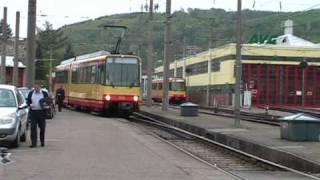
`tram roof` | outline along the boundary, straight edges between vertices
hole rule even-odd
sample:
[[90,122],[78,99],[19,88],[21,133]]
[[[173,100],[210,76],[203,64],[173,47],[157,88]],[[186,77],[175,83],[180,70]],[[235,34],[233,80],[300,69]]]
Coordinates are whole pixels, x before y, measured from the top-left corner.
[[95,52],[78,56],[65,60],[60,63],[61,64],[55,67],[58,68],[62,68],[66,66],[67,65],[74,63],[81,63],[89,61],[103,59],[107,57],[108,56],[127,56],[132,57],[135,55],[118,54],[111,54],[110,52],[106,51],[99,51]]

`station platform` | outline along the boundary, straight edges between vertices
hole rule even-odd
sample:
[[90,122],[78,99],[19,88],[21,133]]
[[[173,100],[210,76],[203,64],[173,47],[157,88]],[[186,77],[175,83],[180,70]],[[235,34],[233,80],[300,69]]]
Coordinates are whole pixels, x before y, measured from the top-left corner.
[[[148,107],[142,106],[140,111],[144,114],[178,127],[206,137],[215,141],[243,151],[248,153],[283,165],[301,171],[315,173],[320,173],[320,142],[297,142],[285,140],[280,138],[280,127],[252,122],[244,121],[240,121],[240,128],[235,128],[234,123],[234,119],[217,116],[202,114],[196,117],[190,117],[180,116],[180,110],[176,109],[170,109],[165,112],[161,110],[161,107],[157,106]],[[279,113],[279,111],[270,111],[278,115],[285,115],[288,113]]]

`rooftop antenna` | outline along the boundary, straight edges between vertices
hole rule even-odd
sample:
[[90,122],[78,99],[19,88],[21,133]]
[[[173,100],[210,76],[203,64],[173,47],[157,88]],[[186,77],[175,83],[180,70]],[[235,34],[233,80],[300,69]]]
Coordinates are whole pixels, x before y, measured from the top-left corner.
[[120,54],[120,46],[122,39],[124,36],[128,28],[125,26],[121,26],[109,25],[105,25],[104,27],[105,29],[109,28],[122,29],[121,35],[118,38],[115,48],[111,53],[114,54]]

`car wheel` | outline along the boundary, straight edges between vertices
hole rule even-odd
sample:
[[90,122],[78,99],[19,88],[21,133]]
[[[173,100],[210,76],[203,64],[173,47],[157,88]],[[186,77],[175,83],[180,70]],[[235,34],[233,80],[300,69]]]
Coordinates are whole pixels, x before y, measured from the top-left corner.
[[12,146],[15,147],[19,147],[20,143],[20,129],[19,132],[18,132],[16,137],[14,141],[12,142]]
[[21,142],[25,142],[26,140],[26,132],[24,132],[20,137]]

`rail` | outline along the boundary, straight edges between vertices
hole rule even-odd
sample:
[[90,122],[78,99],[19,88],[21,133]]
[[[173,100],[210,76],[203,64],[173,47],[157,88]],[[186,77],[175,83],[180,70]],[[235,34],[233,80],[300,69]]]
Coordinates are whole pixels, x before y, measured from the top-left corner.
[[[281,116],[272,115],[264,113],[255,113],[245,112],[241,111],[240,115],[240,119],[246,121],[254,122],[257,123],[270,125],[275,126],[280,126],[280,122],[279,119]],[[234,113],[235,112],[231,109],[219,107],[219,108],[204,107],[200,107],[199,112],[199,113],[204,114],[218,116],[229,118],[235,118]],[[172,109],[176,109],[177,110],[181,108],[178,106],[172,106],[171,104],[170,108]],[[154,104],[157,105],[161,105],[159,104]]]

